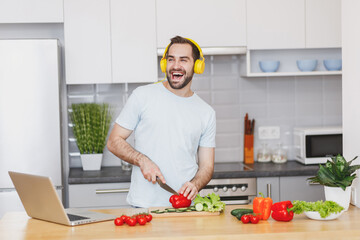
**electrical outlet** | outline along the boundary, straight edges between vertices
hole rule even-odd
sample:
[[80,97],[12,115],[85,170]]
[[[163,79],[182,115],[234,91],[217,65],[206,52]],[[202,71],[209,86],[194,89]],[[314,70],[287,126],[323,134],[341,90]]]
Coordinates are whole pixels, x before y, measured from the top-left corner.
[[269,139],[279,139],[280,137],[280,127],[278,126],[266,126],[264,127],[259,127],[258,130],[259,134],[259,138],[260,140]]

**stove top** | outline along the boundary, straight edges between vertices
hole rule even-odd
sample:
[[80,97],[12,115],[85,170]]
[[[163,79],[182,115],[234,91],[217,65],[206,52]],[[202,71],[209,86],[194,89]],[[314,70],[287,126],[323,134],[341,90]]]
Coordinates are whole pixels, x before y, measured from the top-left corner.
[[254,170],[250,167],[246,165],[241,162],[232,162],[230,163],[215,163],[214,168],[214,172],[231,172],[248,171],[252,171]]

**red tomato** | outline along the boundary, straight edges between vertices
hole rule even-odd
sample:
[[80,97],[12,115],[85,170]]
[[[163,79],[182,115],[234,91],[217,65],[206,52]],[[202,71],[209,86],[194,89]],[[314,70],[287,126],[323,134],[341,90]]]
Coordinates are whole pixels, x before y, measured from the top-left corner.
[[152,215],[150,214],[146,215],[145,216],[145,217],[148,223],[149,222],[152,220]]
[[114,221],[114,223],[116,226],[120,226],[123,225],[124,222],[120,216],[118,219],[117,217]]
[[144,217],[142,217],[138,219],[137,222],[141,225],[145,225],[147,222],[146,218]]
[[126,221],[126,223],[130,226],[135,226],[137,222],[136,218],[128,218]]
[[130,218],[130,217],[126,215],[122,215],[120,218],[124,221],[122,222],[126,222],[127,219]]
[[138,223],[140,218],[144,218],[144,215],[143,214],[139,214],[133,217],[137,218],[136,219]]
[[245,224],[250,222],[250,215],[244,215],[241,217],[241,221]]
[[259,222],[260,218],[260,216],[256,215],[257,216],[251,215],[250,218],[251,223],[256,224]]

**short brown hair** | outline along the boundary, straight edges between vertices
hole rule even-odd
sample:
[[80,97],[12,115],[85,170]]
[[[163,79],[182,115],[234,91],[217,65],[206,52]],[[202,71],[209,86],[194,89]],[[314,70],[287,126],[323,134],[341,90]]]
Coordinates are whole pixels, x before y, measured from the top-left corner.
[[168,49],[166,53],[166,58],[167,58],[170,47],[174,44],[190,44],[192,48],[192,54],[194,61],[194,62],[198,59],[200,58],[200,52],[197,46],[191,41],[183,37],[179,36],[176,36],[170,39],[170,41],[171,41],[168,47]]

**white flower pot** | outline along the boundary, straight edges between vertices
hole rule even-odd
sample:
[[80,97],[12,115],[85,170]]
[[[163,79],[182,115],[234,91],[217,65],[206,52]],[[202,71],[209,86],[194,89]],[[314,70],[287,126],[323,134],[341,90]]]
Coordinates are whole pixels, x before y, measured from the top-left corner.
[[102,159],[103,154],[80,154],[82,165],[84,171],[90,171],[99,170],[101,169],[101,165]]
[[325,195],[325,199],[328,201],[332,201],[336,202],[343,207],[344,207],[344,210],[347,211],[350,203],[351,193],[351,188],[350,186],[345,189],[345,192],[342,188],[338,187],[332,187],[324,186]]

